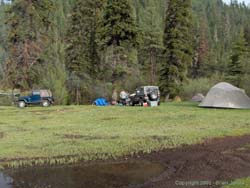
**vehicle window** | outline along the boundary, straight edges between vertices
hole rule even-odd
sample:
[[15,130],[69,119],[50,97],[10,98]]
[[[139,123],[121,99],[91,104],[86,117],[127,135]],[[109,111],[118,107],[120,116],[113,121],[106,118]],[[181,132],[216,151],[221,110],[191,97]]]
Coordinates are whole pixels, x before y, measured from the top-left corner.
[[150,92],[154,93],[158,93],[159,90],[156,88],[152,88],[154,87],[150,88],[147,88],[147,93],[152,93]]
[[144,88],[142,88],[144,87],[140,88],[140,94],[143,94],[144,92]]
[[40,92],[38,91],[34,91],[33,90],[32,95],[40,95]]
[[46,90],[41,90],[41,97],[46,97],[50,96],[49,92]]

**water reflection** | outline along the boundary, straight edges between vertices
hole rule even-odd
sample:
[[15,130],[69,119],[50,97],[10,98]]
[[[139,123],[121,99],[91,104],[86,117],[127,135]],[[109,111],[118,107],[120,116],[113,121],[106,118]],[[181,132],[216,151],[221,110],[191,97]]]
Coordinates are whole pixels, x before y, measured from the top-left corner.
[[53,167],[49,167],[29,168],[17,170],[7,171],[0,175],[0,188],[86,188],[112,188],[123,187],[140,184],[146,181],[148,178],[156,176],[163,172],[163,166],[158,163],[152,163],[145,161],[128,162],[108,164],[104,164],[72,166]]
[[9,177],[4,175],[5,174],[0,173],[0,188],[12,188],[11,184],[12,184],[13,181],[12,178]]

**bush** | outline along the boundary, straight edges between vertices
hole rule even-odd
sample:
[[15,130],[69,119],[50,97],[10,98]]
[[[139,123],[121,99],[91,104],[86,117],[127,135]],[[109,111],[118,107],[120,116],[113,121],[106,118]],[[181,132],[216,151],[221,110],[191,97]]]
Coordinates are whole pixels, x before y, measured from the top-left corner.
[[208,79],[209,78],[199,78],[201,79],[188,80],[188,82],[187,83],[183,85],[182,89],[181,96],[183,99],[189,100],[195,95],[198,93],[202,93],[203,95],[207,95],[206,94],[210,89],[216,82],[216,81]]
[[0,95],[0,106],[11,106],[13,104],[12,97],[8,95]]
[[47,89],[51,90],[53,95],[55,98],[55,100],[56,104],[63,105],[64,105],[67,103],[68,93],[66,86],[66,79],[67,75],[65,70],[63,66],[57,65],[51,65],[47,67],[46,68],[46,69],[41,72],[39,76],[40,78],[39,84],[35,87],[43,89]]
[[243,88],[248,95],[249,97],[250,95],[250,87],[249,82],[250,84],[250,79],[249,75],[245,75],[243,80],[242,87],[243,85],[242,90]]

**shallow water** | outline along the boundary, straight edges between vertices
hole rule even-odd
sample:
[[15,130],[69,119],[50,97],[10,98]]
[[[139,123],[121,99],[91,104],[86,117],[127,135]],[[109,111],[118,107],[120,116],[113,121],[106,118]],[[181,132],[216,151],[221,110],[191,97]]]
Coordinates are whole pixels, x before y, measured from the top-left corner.
[[135,162],[111,163],[107,164],[84,165],[72,166],[50,167],[44,167],[28,168],[16,170],[10,170],[0,173],[0,188],[110,188],[127,187],[144,183],[146,180],[156,176],[163,172],[164,168],[161,164],[157,163],[153,163],[145,161],[137,161]]

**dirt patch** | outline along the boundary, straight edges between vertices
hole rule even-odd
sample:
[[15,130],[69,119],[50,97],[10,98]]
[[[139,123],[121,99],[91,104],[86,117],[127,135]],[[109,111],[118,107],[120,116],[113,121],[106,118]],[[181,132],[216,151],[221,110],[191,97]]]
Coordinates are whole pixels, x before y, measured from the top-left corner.
[[4,137],[4,132],[0,132],[0,139],[3,139]]
[[41,120],[48,120],[50,118],[45,116],[44,116],[39,118]]
[[70,112],[74,112],[76,111],[72,108],[61,108],[63,109],[58,109],[56,110],[52,109],[34,110],[33,110],[28,113],[32,113],[38,115],[48,114],[52,114],[53,112],[53,114],[58,113],[58,114],[62,113],[62,114]]
[[99,119],[103,121],[108,121],[117,120],[119,118],[117,117],[106,117]]
[[168,143],[171,143],[172,142],[171,137],[167,136],[147,136],[146,138],[154,140],[158,142],[167,141],[168,139]]
[[149,180],[140,186],[136,186],[136,188],[179,188],[183,187],[202,188],[217,188],[229,183],[233,180],[250,176],[250,150],[249,146],[250,142],[250,136],[243,136],[241,137],[228,137],[221,139],[210,139],[201,144],[189,146],[185,146],[181,148],[167,150],[146,155],[139,157],[147,160],[159,162],[166,166],[166,171],[159,176]]
[[[89,136],[85,135],[69,134],[63,134],[65,135],[60,135],[62,138],[67,139],[76,139],[91,140],[99,140],[106,139],[104,140],[110,139],[108,140],[117,139],[120,137],[118,136],[113,136],[109,137],[101,136]],[[59,136],[59,134],[56,135]]]

